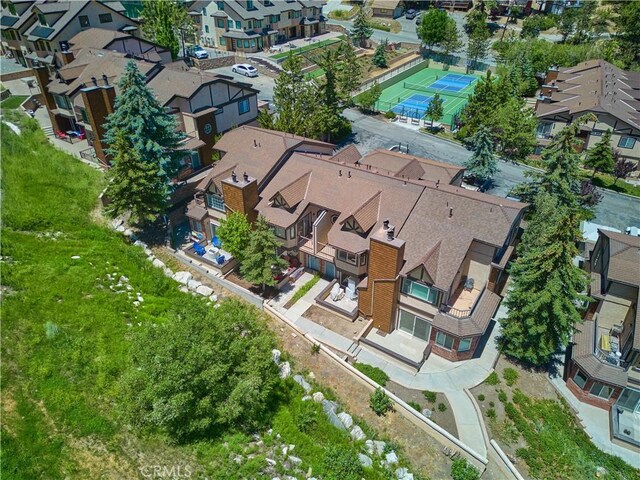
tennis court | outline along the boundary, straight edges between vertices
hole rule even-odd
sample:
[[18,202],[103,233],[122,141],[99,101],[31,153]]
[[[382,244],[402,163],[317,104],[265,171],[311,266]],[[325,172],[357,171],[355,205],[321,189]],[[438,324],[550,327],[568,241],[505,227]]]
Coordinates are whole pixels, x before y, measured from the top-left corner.
[[377,110],[382,111],[392,111],[399,115],[415,118],[422,118],[433,97],[437,92],[443,100],[444,115],[440,122],[444,124],[451,124],[454,118],[466,104],[469,96],[474,90],[478,77],[474,75],[468,75],[443,71],[439,69],[425,68],[384,89],[377,104]]

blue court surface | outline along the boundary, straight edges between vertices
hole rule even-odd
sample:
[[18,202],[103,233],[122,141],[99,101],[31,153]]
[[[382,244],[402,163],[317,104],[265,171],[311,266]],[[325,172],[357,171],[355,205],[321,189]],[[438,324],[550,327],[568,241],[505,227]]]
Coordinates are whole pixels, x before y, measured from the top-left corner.
[[452,92],[458,92],[462,90],[472,83],[477,79],[470,76],[451,74],[447,74],[446,76],[437,80],[433,83],[428,86],[428,88],[445,91]]
[[[391,109],[394,113],[415,118],[422,118],[433,97],[418,94],[414,94],[398,103]],[[446,99],[442,100],[446,102]]]

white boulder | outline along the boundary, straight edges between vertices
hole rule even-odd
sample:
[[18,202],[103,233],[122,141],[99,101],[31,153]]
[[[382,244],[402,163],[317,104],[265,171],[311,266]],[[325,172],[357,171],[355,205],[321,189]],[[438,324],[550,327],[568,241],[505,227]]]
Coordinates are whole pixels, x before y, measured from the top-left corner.
[[[280,350],[274,349],[272,351],[272,359],[275,364],[278,365],[280,364],[281,353]],[[217,298],[214,300],[217,301]]]
[[366,436],[362,429],[357,425],[356,425],[351,429],[350,434],[353,440],[358,441],[365,440]]
[[351,428],[353,425],[353,420],[351,415],[345,412],[342,412],[338,414],[338,416],[343,424],[347,429]]
[[359,453],[358,454],[358,458],[362,466],[366,468],[372,467],[372,462],[371,458],[366,455]]
[[392,451],[388,453],[387,453],[385,457],[385,460],[388,465],[398,464],[398,458],[396,453],[394,452],[396,451]]
[[190,272],[184,271],[180,271],[173,274],[172,278],[180,283],[184,285],[187,285],[190,280],[192,279],[192,275]]
[[[291,374],[291,368],[289,362],[284,362],[279,365],[279,377],[282,379],[288,378]],[[220,304],[215,304],[218,305]]]
[[210,287],[206,285],[202,285],[197,288],[196,289],[196,293],[197,293],[204,296],[209,296],[213,293],[213,289]]
[[318,403],[322,403],[325,398],[322,392],[314,392],[312,396],[314,402]]
[[297,383],[304,389],[305,393],[309,393],[311,390],[311,386],[301,375],[297,374],[293,378],[296,383]]
[[187,283],[187,287],[191,290],[195,291],[203,284],[199,281],[194,279],[190,279]]
[[164,269],[167,266],[162,261],[156,258],[154,260],[153,258],[152,265],[155,267]]

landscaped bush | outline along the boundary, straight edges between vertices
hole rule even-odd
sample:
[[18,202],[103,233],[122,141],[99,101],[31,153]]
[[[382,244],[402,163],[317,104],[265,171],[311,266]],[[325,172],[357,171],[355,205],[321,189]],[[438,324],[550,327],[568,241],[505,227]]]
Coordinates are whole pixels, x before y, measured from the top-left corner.
[[497,416],[496,411],[494,408],[489,408],[486,413],[487,417],[490,419],[494,420],[496,417]]
[[477,480],[480,478],[480,474],[478,470],[467,462],[467,460],[463,458],[458,458],[453,461],[451,468],[451,477],[455,480]]
[[446,404],[442,403],[439,403],[438,405],[438,409],[440,412],[444,412],[448,409],[447,408]]
[[505,393],[502,389],[498,391],[498,400],[502,403],[508,402],[507,401],[508,397],[507,396],[506,391]]
[[386,394],[382,388],[378,388],[370,397],[370,408],[379,416],[385,415],[386,413],[392,409],[393,405],[391,400]]
[[504,369],[503,373],[503,377],[505,380],[508,386],[511,386],[515,384],[518,378],[518,372],[514,369],[510,367],[508,367]]
[[486,382],[489,385],[494,386],[501,382],[500,381],[500,380],[497,373],[494,371],[487,377]]
[[483,394],[479,394],[478,396],[478,400],[481,402],[483,402],[485,399],[485,395]]
[[495,402],[491,401],[489,403],[489,407],[491,407],[491,408],[495,407]]
[[419,413],[422,409],[421,405],[418,403],[414,401],[409,401],[408,404],[410,406],[417,411],[419,411]]
[[385,118],[390,119],[394,119],[397,117],[396,113],[390,110],[384,114]]
[[319,274],[315,274],[314,276],[297,290],[289,301],[287,302],[286,307],[289,308],[295,304],[299,300],[314,286],[316,285],[320,278]]
[[368,377],[377,383],[381,386],[385,386],[389,379],[388,375],[384,371],[377,367],[372,366],[367,364],[358,362],[359,363],[354,364],[354,367]]
[[431,403],[435,403],[437,399],[437,395],[436,392],[428,391],[423,391],[423,394],[426,400]]

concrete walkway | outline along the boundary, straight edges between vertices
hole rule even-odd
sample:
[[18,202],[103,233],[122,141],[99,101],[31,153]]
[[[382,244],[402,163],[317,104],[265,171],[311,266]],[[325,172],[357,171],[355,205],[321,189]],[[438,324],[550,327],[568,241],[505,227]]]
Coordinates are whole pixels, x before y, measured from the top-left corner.
[[563,374],[553,376],[549,376],[549,381],[555,386],[557,390],[577,413],[586,433],[590,436],[593,443],[601,450],[605,452],[619,457],[631,465],[636,468],[640,468],[640,454],[628,449],[615,444],[611,441],[610,420],[610,415],[608,411],[587,404],[579,401],[566,385],[563,379]]

